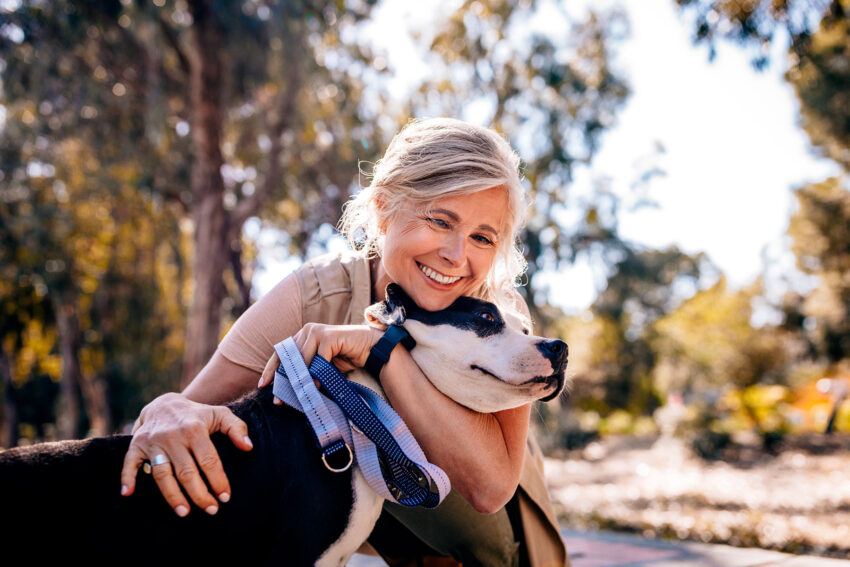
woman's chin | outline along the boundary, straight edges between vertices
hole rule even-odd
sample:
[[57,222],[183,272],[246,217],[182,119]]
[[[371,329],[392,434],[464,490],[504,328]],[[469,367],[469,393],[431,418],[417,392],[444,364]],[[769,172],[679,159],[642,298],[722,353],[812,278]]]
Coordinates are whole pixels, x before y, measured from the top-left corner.
[[427,311],[440,311],[450,306],[458,297],[456,294],[448,294],[444,293],[437,296],[432,293],[419,294],[411,295],[411,299],[421,308]]

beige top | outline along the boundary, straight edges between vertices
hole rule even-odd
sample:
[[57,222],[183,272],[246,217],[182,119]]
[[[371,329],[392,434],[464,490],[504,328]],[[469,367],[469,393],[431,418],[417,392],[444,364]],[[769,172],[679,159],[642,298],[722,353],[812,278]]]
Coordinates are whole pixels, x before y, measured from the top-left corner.
[[[307,262],[294,273],[301,298],[300,313],[295,312],[291,296],[287,298],[292,282],[285,279],[242,315],[221,342],[217,349],[230,361],[261,373],[274,350],[273,345],[293,334],[286,329],[300,329],[304,322],[331,324],[359,324],[365,322],[364,311],[371,302],[371,276],[368,260],[350,253],[324,255]],[[532,567],[548,567],[568,565],[567,554],[559,533],[557,521],[543,478],[541,456],[535,442],[530,438],[516,495],[529,557]]]

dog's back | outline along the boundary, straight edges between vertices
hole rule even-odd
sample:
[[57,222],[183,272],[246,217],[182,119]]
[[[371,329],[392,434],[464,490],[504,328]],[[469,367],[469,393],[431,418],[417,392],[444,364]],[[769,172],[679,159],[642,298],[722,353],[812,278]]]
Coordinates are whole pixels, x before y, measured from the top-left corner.
[[4,557],[11,559],[13,554],[36,564],[78,558],[99,564],[140,564],[212,561],[214,565],[232,561],[248,564],[310,565],[345,530],[352,501],[350,472],[334,474],[323,467],[311,430],[302,415],[289,408],[272,405],[269,388],[230,406],[248,425],[254,449],[248,453],[236,449],[225,435],[212,436],[231,484],[233,497],[213,517],[196,508],[185,518],[179,518],[164,501],[152,477],[139,472],[135,495],[120,497],[120,469],[131,438],[123,436],[41,444],[0,452],[0,506],[6,527],[0,533]]

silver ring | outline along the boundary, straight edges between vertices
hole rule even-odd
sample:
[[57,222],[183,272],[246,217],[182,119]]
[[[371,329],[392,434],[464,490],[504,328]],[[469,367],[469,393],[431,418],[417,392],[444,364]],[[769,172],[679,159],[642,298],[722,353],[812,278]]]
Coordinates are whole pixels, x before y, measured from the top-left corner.
[[170,462],[165,454],[156,454],[151,461],[152,466],[167,464]]

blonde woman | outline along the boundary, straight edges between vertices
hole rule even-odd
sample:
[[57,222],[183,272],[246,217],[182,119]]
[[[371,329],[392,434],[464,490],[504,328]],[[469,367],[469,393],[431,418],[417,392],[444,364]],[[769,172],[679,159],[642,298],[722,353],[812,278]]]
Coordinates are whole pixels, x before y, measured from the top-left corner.
[[[344,371],[363,366],[380,333],[363,324],[364,308],[382,298],[387,283],[397,282],[418,305],[431,311],[445,308],[462,295],[481,297],[528,316],[529,311],[514,288],[525,266],[516,245],[527,207],[519,175],[519,157],[495,131],[450,119],[431,119],[412,122],[397,134],[374,169],[370,184],[347,204],[339,228],[353,246],[350,253],[324,256],[307,262],[252,306],[232,327],[207,365],[183,392],[163,395],[142,409],[122,473],[122,494],[132,494],[138,466],[155,455],[165,455],[172,465],[154,467],[154,476],[163,495],[178,515],[187,515],[191,507],[181,488],[198,507],[213,515],[231,497],[227,478],[208,436],[217,430],[227,434],[240,449],[251,450],[246,425],[221,405],[269,381],[260,377],[276,343],[292,335],[307,361],[318,352]],[[530,406],[484,415],[460,406],[434,388],[403,347],[394,349],[379,378],[393,407],[402,416],[432,462],[443,468],[452,480],[453,492],[437,510],[411,509],[387,503],[369,543],[392,565],[423,564],[438,556],[449,556],[466,565],[562,565],[568,562],[543,482],[538,459],[526,457]]]

